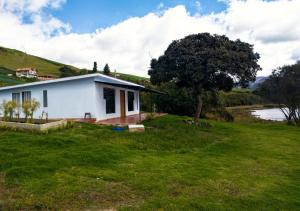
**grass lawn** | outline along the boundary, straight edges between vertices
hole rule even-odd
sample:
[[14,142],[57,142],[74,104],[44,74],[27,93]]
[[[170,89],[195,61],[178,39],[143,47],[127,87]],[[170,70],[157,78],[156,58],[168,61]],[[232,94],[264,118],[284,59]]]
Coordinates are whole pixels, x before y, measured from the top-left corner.
[[74,128],[43,134],[34,134],[0,130],[0,210],[81,209],[99,210],[103,209],[148,210],[300,210],[300,128],[277,123],[253,123],[249,122],[229,123],[209,121],[214,126],[207,129],[185,124],[182,117],[168,115],[144,124],[149,127],[145,133],[114,132],[108,127],[85,124],[75,124]]

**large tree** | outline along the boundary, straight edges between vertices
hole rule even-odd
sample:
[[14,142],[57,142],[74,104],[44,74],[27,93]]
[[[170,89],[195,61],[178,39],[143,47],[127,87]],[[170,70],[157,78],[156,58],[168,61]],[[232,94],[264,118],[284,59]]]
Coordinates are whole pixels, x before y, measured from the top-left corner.
[[173,41],[169,46],[163,55],[158,58],[151,61],[151,68],[148,72],[151,78],[152,84],[160,84],[166,82],[174,82],[179,87],[191,88],[195,104],[195,113],[194,115],[195,121],[198,121],[201,113],[203,104],[202,95],[205,91],[210,91],[214,92],[220,90],[230,91],[236,82],[243,86],[247,86],[249,82],[255,80],[257,71],[261,69],[257,63],[259,58],[259,54],[253,52],[253,46],[240,40],[232,41],[225,36],[215,35],[211,35],[208,33],[200,33],[202,34],[191,35],[179,40]]
[[271,102],[277,104],[285,116],[287,120],[290,124],[294,122],[300,127],[300,61],[298,63],[281,67],[273,71],[272,75],[267,78],[259,87],[257,91],[258,93]]

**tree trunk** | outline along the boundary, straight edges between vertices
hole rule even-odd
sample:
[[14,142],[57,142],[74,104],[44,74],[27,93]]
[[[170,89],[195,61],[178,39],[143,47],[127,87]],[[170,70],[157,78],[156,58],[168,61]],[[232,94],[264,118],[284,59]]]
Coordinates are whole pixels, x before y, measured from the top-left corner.
[[198,122],[199,122],[200,114],[201,116],[203,102],[202,99],[201,94],[198,94],[196,97],[196,102],[197,104],[195,113],[194,118],[195,123]]

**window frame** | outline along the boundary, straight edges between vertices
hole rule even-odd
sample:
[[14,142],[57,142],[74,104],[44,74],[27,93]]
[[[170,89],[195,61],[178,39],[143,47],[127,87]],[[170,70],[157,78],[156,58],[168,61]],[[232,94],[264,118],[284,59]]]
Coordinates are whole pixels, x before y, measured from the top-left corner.
[[[116,112],[116,90],[113,88],[103,87],[103,98],[105,101],[106,114],[115,114]],[[112,104],[109,104],[110,103]]]
[[134,106],[135,96],[135,92],[133,91],[127,91],[127,108],[128,112],[131,112],[135,110],[135,104]]
[[[22,91],[22,104],[23,106],[24,102],[31,101],[31,91]],[[26,99],[24,98],[30,98],[28,99],[24,100]]]
[[[20,92],[13,92],[12,95],[12,100],[14,103],[15,101],[18,107],[21,105],[21,96]],[[15,96],[17,97],[14,97]]]
[[47,90],[43,90],[43,107],[46,108],[48,107],[48,91]]

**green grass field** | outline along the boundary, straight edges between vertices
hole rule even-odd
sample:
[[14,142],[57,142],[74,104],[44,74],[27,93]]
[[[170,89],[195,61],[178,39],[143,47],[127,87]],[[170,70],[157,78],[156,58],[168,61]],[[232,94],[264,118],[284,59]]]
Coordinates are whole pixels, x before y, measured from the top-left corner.
[[8,76],[8,74],[12,74],[15,72],[11,70],[6,68],[0,67],[0,87],[14,85],[25,83],[25,81],[21,79],[14,76]]
[[[21,83],[27,83],[31,81],[25,81],[15,77],[8,77],[7,74],[10,73],[14,73],[17,68],[28,67],[33,67],[37,69],[39,75],[48,74],[57,75],[55,76],[60,76],[59,69],[64,66],[64,64],[49,60],[39,57],[27,54],[24,52],[13,49],[5,48],[0,46],[0,86],[4,86],[15,85]],[[150,79],[143,77],[121,73],[117,73],[118,78],[136,83],[143,84],[148,84]],[[79,73],[80,69],[72,66],[69,66],[77,72]],[[112,71],[111,75],[113,76],[114,74]]]
[[97,210],[104,209],[141,210],[300,210],[300,129],[293,126],[288,126],[281,123],[229,123],[209,121],[214,127],[208,128],[200,128],[183,122],[184,117],[180,117],[168,115],[146,123],[147,129],[145,133],[113,132],[110,127],[85,124],[75,124],[73,128],[57,131],[53,131],[48,134],[35,134],[0,130],[0,210],[47,210],[67,209],[76,210],[84,209]]
[[[27,54],[23,52],[17,50],[1,47],[0,48],[0,67],[4,67],[12,70],[16,70],[17,68],[32,67],[36,68],[37,69],[39,74],[48,74],[59,75],[59,68],[61,68],[64,64],[49,60],[39,57]],[[76,70],[80,70],[74,67],[70,67]]]

